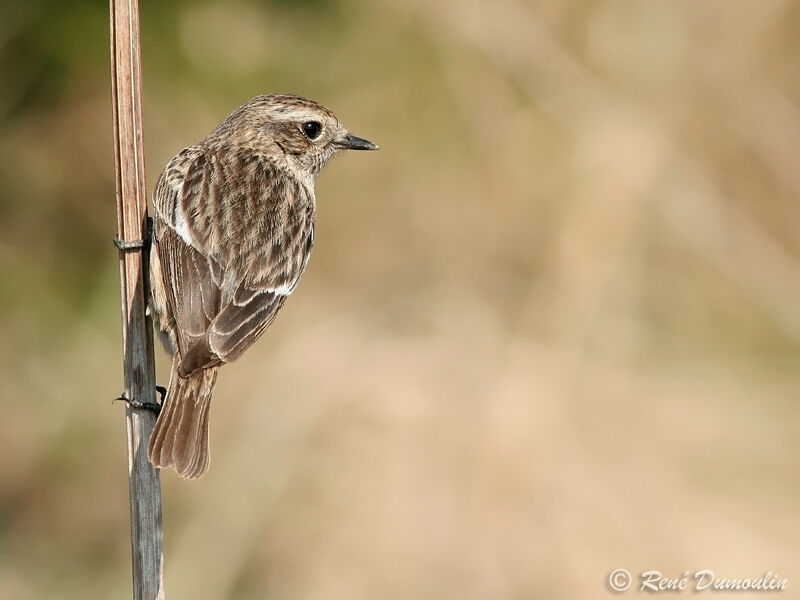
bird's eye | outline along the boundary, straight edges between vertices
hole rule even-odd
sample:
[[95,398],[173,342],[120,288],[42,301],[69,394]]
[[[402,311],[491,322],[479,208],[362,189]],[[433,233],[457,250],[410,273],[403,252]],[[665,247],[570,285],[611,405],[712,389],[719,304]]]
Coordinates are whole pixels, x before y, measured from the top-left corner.
[[303,133],[307,138],[311,140],[315,140],[319,136],[322,129],[322,125],[318,122],[314,121],[310,121],[303,123],[302,128]]

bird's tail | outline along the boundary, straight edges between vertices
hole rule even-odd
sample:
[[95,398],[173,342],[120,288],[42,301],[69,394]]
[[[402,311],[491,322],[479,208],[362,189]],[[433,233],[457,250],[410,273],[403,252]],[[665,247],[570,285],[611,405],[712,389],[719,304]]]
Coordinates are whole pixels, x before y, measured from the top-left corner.
[[168,391],[154,429],[149,441],[148,456],[152,464],[157,467],[172,467],[181,477],[193,479],[201,477],[207,470],[209,462],[208,419],[211,396],[215,385],[218,366],[201,370],[185,378],[180,376],[178,370],[181,360],[180,354],[176,354],[173,360]]

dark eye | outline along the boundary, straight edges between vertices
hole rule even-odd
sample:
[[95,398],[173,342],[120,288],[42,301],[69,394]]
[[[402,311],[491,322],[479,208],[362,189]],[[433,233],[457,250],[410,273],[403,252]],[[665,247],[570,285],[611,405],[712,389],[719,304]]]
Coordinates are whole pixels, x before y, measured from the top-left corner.
[[303,123],[302,128],[303,133],[308,139],[313,140],[319,136],[322,129],[322,125],[318,122],[314,121],[310,121]]

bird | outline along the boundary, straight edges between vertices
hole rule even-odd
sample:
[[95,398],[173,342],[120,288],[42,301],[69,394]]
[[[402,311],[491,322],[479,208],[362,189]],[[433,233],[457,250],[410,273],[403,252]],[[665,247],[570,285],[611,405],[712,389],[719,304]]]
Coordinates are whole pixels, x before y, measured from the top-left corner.
[[266,330],[295,289],[308,264],[314,242],[316,176],[332,156],[344,150],[377,150],[378,145],[349,133],[330,110],[316,102],[293,94],[268,94],[255,97],[236,109],[199,143],[182,149],[167,163],[154,188],[150,260],[150,310],[165,348],[172,356],[170,378],[148,446],[148,458],[156,468],[172,467],[182,478],[195,479],[206,473],[209,463],[209,407],[220,367],[239,358]]

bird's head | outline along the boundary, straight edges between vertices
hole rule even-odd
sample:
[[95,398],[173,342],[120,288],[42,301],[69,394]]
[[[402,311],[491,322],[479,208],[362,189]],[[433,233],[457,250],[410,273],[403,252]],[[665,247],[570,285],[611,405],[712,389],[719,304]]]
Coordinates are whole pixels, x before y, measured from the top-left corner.
[[312,181],[331,156],[343,150],[375,150],[379,147],[371,142],[353,135],[341,125],[335,115],[325,107],[313,101],[298,96],[286,94],[271,94],[256,97],[244,104],[227,117],[209,137],[210,141],[240,145],[252,151],[286,163],[299,177],[310,177]]

